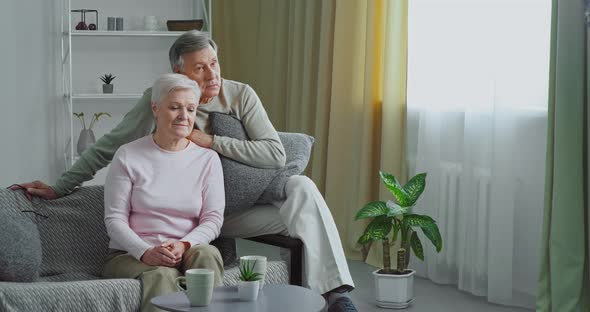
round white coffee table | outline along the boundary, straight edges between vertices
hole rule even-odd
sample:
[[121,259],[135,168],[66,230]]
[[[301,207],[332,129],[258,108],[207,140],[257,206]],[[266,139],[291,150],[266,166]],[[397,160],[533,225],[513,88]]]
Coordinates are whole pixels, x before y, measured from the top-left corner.
[[210,305],[203,307],[191,307],[187,297],[183,292],[177,292],[152,298],[151,303],[159,308],[169,311],[186,312],[186,311],[197,312],[219,312],[223,311],[242,312],[274,312],[278,311],[285,312],[299,312],[303,311],[316,312],[322,311],[326,303],[324,299],[321,295],[306,288],[292,285],[272,285],[265,285],[260,292],[256,301],[241,301],[238,296],[237,286],[226,286],[215,288],[213,294],[212,300]]

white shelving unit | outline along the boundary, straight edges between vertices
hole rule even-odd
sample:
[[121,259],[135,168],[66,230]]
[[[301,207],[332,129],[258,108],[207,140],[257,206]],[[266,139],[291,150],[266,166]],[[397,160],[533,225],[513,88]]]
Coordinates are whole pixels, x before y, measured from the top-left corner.
[[[137,37],[141,36],[152,37],[175,37],[179,36],[184,32],[168,31],[97,31],[81,31],[77,30],[71,32],[71,36],[100,36],[123,37]],[[63,34],[67,35],[67,32]]]
[[[82,107],[95,112],[113,110],[119,110],[119,119],[141,97],[144,91],[158,75],[169,72],[167,50],[174,39],[184,33],[175,31],[165,31],[164,20],[189,19],[204,19],[203,30],[211,36],[212,31],[211,18],[211,0],[179,0],[171,1],[149,0],[105,0],[98,2],[91,0],[62,0],[61,34],[61,65],[63,100],[65,116],[64,133],[66,137],[64,149],[65,169],[69,169],[79,157],[76,150],[77,137],[79,130],[73,112],[83,111]],[[75,30],[80,14],[70,10],[83,8],[95,9],[99,11],[98,21],[94,21],[94,14],[87,14],[87,23],[98,23],[98,30]],[[111,72],[118,78],[113,82],[115,89],[113,94],[101,94],[99,76]],[[106,16],[122,16],[126,20],[125,31],[106,31]],[[139,22],[143,16],[158,16],[161,23],[160,31],[143,31]],[[96,133],[97,139],[105,133]],[[115,125],[119,120],[112,120]]]
[[92,99],[137,99],[141,98],[142,94],[140,93],[125,93],[103,94],[99,93],[95,94],[78,94],[74,93],[72,96],[73,101],[77,100]]

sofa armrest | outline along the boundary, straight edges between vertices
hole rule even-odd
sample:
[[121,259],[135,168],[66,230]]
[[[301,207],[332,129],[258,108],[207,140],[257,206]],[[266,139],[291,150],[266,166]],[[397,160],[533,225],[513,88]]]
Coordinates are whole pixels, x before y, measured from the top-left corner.
[[301,240],[299,239],[277,234],[272,234],[270,235],[264,235],[255,237],[245,238],[245,239],[256,242],[289,249],[290,253],[290,284],[300,286],[302,286],[303,244]]

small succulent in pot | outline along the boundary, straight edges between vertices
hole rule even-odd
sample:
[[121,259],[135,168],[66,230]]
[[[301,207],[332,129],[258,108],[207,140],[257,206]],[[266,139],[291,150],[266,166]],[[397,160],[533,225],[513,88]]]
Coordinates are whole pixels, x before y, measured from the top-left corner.
[[105,74],[99,77],[100,80],[104,83],[103,86],[103,93],[113,93],[113,90],[114,86],[110,83],[117,77],[113,75],[109,73],[110,74]]
[[256,266],[256,261],[254,261],[250,267],[247,262],[240,266],[239,271],[240,269],[240,274],[239,276],[240,280],[248,282],[261,280],[262,276],[262,274],[254,272],[255,264]]
[[110,74],[105,74],[100,77],[100,80],[104,82],[106,84],[111,84],[111,82],[117,77],[113,75],[109,73]]
[[262,278],[262,274],[253,271],[257,262],[255,261],[250,265],[248,265],[248,262],[243,263],[239,268],[240,272],[239,278],[240,280],[238,284],[238,295],[240,300],[247,301],[254,301],[257,299],[259,290],[259,284]]

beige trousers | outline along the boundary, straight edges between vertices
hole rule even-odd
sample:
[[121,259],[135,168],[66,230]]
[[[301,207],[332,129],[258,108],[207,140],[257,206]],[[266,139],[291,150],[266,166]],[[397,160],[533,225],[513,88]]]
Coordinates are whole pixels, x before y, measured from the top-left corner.
[[207,268],[214,271],[215,281],[215,287],[221,286],[224,272],[222,259],[218,249],[210,245],[197,245],[190,248],[183,256],[181,264],[176,268],[161,266],[150,266],[138,260],[124,251],[116,250],[112,250],[107,257],[105,266],[102,274],[103,278],[131,278],[140,279],[142,284],[141,312],[163,311],[150,304],[150,300],[154,297],[178,291],[175,285],[175,278],[181,276],[184,271],[193,268]]
[[[339,287],[346,285],[355,287],[347,264],[338,231],[328,206],[313,181],[305,176],[291,176],[286,185],[286,200],[276,202],[271,205],[257,205],[250,209],[225,216],[220,236],[239,238],[245,238],[268,234],[282,234],[301,239],[304,244],[303,253],[303,285],[322,294]],[[284,251],[280,251],[283,257],[285,255]]]

